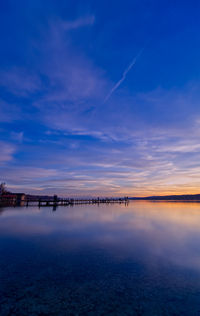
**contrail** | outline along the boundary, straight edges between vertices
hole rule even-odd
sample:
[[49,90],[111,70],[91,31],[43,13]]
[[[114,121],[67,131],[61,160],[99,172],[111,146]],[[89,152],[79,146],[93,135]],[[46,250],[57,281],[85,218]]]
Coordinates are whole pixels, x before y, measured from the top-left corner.
[[138,58],[140,57],[144,50],[146,46],[146,44],[133,59],[132,61],[124,71],[121,78],[114,86],[110,91],[106,97],[105,96],[104,103],[111,97],[111,96],[114,92],[123,82],[125,80],[128,73],[135,64]]

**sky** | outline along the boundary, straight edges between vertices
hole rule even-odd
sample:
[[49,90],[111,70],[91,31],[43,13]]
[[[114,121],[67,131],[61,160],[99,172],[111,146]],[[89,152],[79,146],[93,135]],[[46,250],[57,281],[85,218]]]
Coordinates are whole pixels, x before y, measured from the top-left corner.
[[200,1],[120,0],[101,1],[43,0],[0,0],[0,36],[1,40],[0,59],[0,181],[5,182],[10,191],[37,194],[57,194],[61,196],[138,196],[189,193],[200,193],[200,21],[199,17]]

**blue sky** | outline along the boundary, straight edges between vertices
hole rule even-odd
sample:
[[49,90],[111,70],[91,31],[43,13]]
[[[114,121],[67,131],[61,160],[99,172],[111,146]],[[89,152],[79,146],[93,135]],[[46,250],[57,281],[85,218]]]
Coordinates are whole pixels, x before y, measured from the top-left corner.
[[199,193],[200,177],[200,57],[200,38],[199,1],[36,1],[13,1],[7,0],[0,3],[0,32],[1,39],[0,62],[0,180],[6,182],[10,190],[41,194],[53,194],[76,196],[91,195],[115,196],[122,195],[143,195],[177,193]]

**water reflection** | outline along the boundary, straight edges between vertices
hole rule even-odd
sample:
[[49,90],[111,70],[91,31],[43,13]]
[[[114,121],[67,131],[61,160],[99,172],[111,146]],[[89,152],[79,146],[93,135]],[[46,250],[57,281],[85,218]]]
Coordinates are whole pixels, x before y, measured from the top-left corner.
[[[21,315],[27,315],[24,310],[31,298],[32,309],[36,304],[47,314],[51,311],[52,315],[80,314],[103,315],[107,314],[126,315],[199,315],[200,283],[200,203],[151,202],[139,201],[129,203],[128,207],[122,204],[98,205],[81,205],[73,207],[59,207],[52,212],[52,208],[45,207],[9,208],[2,210],[0,218],[0,238],[1,274],[4,280],[0,288],[6,298],[3,304],[5,316],[7,309],[17,307]],[[9,294],[9,285],[11,281],[16,292],[24,298],[16,302],[16,298]],[[30,295],[26,297],[27,287],[31,285]],[[52,307],[52,298],[57,306]],[[38,295],[38,290],[42,291],[42,296]]]

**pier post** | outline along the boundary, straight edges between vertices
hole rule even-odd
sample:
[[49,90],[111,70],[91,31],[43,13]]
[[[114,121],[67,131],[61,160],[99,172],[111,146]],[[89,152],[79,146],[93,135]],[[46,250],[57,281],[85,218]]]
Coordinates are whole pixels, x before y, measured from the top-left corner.
[[57,195],[54,195],[53,205],[54,211],[58,205],[58,199]]

